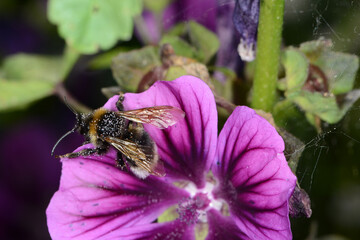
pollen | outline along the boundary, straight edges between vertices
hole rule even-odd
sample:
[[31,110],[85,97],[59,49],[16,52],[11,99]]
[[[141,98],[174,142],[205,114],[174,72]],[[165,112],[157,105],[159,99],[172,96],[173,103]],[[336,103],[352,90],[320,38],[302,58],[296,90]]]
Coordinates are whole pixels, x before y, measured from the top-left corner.
[[199,189],[192,183],[188,183],[184,189],[190,193],[190,197],[181,200],[176,210],[179,216],[179,220],[188,224],[193,224],[201,222],[203,223],[207,223],[207,211],[213,208],[219,211],[223,210],[223,201],[214,198],[212,191],[214,188],[214,184],[207,182],[204,188]]

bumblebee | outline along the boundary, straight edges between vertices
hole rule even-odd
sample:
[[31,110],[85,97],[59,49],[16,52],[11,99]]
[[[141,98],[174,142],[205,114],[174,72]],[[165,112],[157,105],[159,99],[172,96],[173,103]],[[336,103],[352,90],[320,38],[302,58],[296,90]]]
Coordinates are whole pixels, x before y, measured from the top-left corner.
[[114,147],[117,151],[116,166],[121,169],[125,169],[129,168],[136,176],[143,179],[151,174],[157,176],[164,176],[165,173],[158,155],[156,145],[147,132],[143,128],[143,123],[149,124],[158,128],[163,129],[173,125],[183,118],[185,114],[181,109],[170,106],[158,106],[127,111],[123,110],[124,95],[121,94],[116,104],[118,111],[111,111],[104,108],[100,108],[88,113],[78,113],[69,107],[76,114],[76,123],[73,129],[61,137],[52,149],[52,155],[57,144],[65,137],[71,133],[76,131],[85,136],[85,140],[84,144],[92,143],[95,148],[87,148],[80,151],[57,156],[63,158],[75,158],[81,156],[87,156],[95,154],[101,155],[106,153],[110,147]]

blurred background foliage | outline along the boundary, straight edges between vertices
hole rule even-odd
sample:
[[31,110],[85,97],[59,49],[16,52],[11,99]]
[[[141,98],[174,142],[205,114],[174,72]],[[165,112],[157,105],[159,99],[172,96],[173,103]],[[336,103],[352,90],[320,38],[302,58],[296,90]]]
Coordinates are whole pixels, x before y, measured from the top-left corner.
[[[47,229],[45,210],[52,195],[58,188],[61,170],[61,165],[58,160],[50,156],[51,149],[60,136],[73,127],[75,119],[73,114],[53,92],[61,78],[55,76],[67,75],[64,86],[71,95],[86,108],[94,109],[103,105],[107,99],[101,92],[102,88],[111,87],[122,81],[120,75],[114,78],[110,66],[112,58],[123,52],[142,48],[145,37],[140,34],[109,36],[111,42],[99,48],[111,50],[91,55],[73,56],[70,49],[64,62],[62,56],[66,42],[59,36],[57,27],[48,21],[47,0],[1,0],[0,5],[0,58],[2,69],[1,77],[8,76],[16,80],[14,86],[21,94],[22,100],[30,104],[20,104],[15,108],[8,108],[0,112],[0,239],[50,239]],[[318,239],[327,240],[360,239],[360,101],[357,101],[337,124],[320,123],[320,134],[307,120],[299,108],[286,102],[277,108],[278,119],[277,124],[285,128],[306,144],[298,166],[297,174],[301,187],[307,191],[311,198],[313,214],[311,218],[292,219],[292,228],[294,239]],[[283,36],[283,47],[293,46],[298,47],[301,43],[323,37],[333,40],[333,50],[359,55],[360,45],[360,1],[342,0],[286,0]],[[209,46],[198,45],[197,41],[204,33],[209,40],[215,28],[215,9],[202,9],[200,4],[191,1],[173,0],[178,10],[168,14],[164,21],[165,26],[178,22],[178,25],[160,39],[147,39],[147,42],[171,42],[176,52],[180,50],[186,57],[195,58],[201,63],[213,65],[214,60],[213,55],[218,47],[216,40],[211,41]],[[233,94],[226,88],[218,94],[232,97],[237,104],[248,104],[246,95],[251,85],[251,64],[248,64],[238,78],[234,77],[234,72],[223,69],[208,69],[222,71],[229,79],[235,79],[233,86],[240,90]],[[80,136],[74,134],[61,142],[55,151],[59,153],[66,153],[71,151],[83,142]],[[180,68],[174,64],[167,70],[168,79],[181,73],[189,70],[190,63],[182,63]],[[144,56],[161,65],[160,56],[156,56],[157,50],[146,49]],[[0,109],[11,96],[5,96],[9,91],[0,83]],[[201,32],[200,36],[194,36],[193,32],[184,33],[184,23],[192,19],[191,26]],[[140,70],[129,66],[131,61],[124,61],[129,65],[121,67],[120,72],[129,71],[138,74]],[[159,11],[167,4],[166,0],[152,7],[154,11]],[[219,8],[224,8],[234,2],[224,0]],[[191,71],[199,71],[203,65],[191,65]],[[67,69],[66,62],[77,62],[71,70]],[[179,34],[187,34],[187,43],[178,38]],[[82,52],[89,53],[98,52],[93,48],[85,48]],[[360,87],[359,73],[354,82],[356,88]],[[121,62],[130,57],[115,58]],[[205,26],[209,31],[205,31],[196,22]],[[21,76],[31,76],[34,78],[25,80]],[[41,65],[43,72],[34,71]],[[34,83],[42,86],[33,89]],[[52,22],[60,21],[50,16]],[[119,39],[129,40],[117,42],[113,39]],[[28,55],[12,55],[21,53],[32,54]],[[42,59],[40,54],[51,58]],[[130,86],[130,90],[136,90],[135,86]],[[27,71],[16,71],[23,68]]]

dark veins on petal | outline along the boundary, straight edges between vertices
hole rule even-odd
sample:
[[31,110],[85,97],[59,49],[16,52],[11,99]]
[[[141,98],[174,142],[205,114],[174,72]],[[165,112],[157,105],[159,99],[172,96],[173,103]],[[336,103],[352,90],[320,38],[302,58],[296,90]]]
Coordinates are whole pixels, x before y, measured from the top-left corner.
[[[222,187],[215,190],[214,195],[218,198],[226,199],[227,203],[229,204],[230,210],[244,225],[254,236],[259,236],[260,234],[272,240],[272,233],[281,236],[286,236],[287,228],[281,229],[278,228],[262,218],[263,214],[270,214],[277,219],[286,219],[288,215],[287,208],[287,201],[284,201],[274,206],[258,206],[256,202],[251,200],[245,202],[241,200],[245,198],[241,195],[253,194],[260,195],[265,199],[282,194],[278,193],[271,194],[267,193],[263,193],[259,190],[256,190],[256,188],[269,182],[273,181],[286,180],[275,177],[280,169],[280,167],[270,176],[264,179],[251,184],[247,184],[253,177],[259,174],[267,165],[266,163],[263,167],[251,176],[243,183],[239,186],[235,187],[229,179],[222,182]],[[258,231],[254,231],[254,225],[257,230]],[[279,226],[284,226],[283,224],[279,224]]]
[[233,220],[233,218],[226,216],[223,215],[219,212],[213,209],[207,213],[209,224],[209,232],[207,237],[206,240],[227,239],[247,239],[247,237],[238,227]]
[[[235,152],[235,147],[233,147],[230,157],[230,158],[232,161],[230,162],[229,169],[235,169],[235,165],[239,162],[244,155],[244,154],[249,152],[253,150],[261,149],[263,149],[259,147],[259,148],[250,149],[249,147],[252,143],[252,141],[256,135],[258,131],[257,129],[256,132],[249,140],[247,144],[240,153],[236,153],[239,155],[234,156]],[[234,146],[238,145],[238,141],[241,141],[241,137],[239,136],[243,136],[243,131],[247,131],[246,130],[245,128],[241,128],[240,131],[238,131],[236,139],[236,141],[234,144]],[[233,175],[237,172],[233,172],[232,175]],[[230,137],[230,133],[229,136],[227,139],[231,138]],[[235,132],[237,131],[235,130],[234,130]],[[235,129],[234,127],[233,129]]]
[[236,3],[233,15],[233,20],[235,27],[240,34],[242,39],[248,43],[255,43],[256,41],[257,30],[259,18],[259,0],[236,0]]
[[[275,233],[280,236],[285,236],[286,234],[284,232],[288,231],[288,228],[280,229],[276,228],[277,225],[274,225],[267,221],[259,221],[259,219],[257,219],[257,215],[259,214],[269,213],[278,215],[281,218],[287,218],[287,212],[283,211],[285,213],[282,213],[282,211],[287,204],[286,201],[284,204],[274,208],[266,209],[250,209],[249,211],[245,212],[241,212],[241,216],[240,219],[246,219],[246,221],[242,221],[247,228],[247,229],[251,231],[255,234],[253,235],[258,235],[258,233],[257,232],[252,230],[254,228],[250,225],[256,226],[256,228],[262,235],[267,237],[269,239],[273,239],[272,234]],[[283,224],[279,224],[280,226]]]
[[[137,221],[138,217],[149,215],[155,211],[159,211],[164,206],[174,204],[177,200],[187,196],[185,192],[153,177],[148,177],[144,183],[140,180],[136,179],[131,181],[132,177],[126,173],[121,173],[122,176],[128,178],[129,182],[122,182],[117,175],[115,171],[122,171],[117,169],[111,164],[87,157],[79,168],[75,168],[77,162],[82,161],[77,159],[67,161],[66,164],[72,164],[67,172],[71,175],[76,177],[79,182],[75,186],[64,188],[61,194],[67,196],[68,201],[73,203],[73,207],[63,212],[68,214],[79,217],[71,221],[70,228],[76,225],[79,229],[77,233],[73,233],[72,237],[76,237],[93,231],[102,226],[111,224],[115,229],[123,227],[125,225],[133,224]],[[105,179],[102,175],[107,173],[101,168],[103,167],[114,174],[111,178],[105,180],[89,182],[81,177],[76,175],[83,166],[82,165],[98,165],[99,172],[93,172],[89,177],[95,179]],[[80,228],[78,226],[82,222],[87,223],[93,219],[91,226],[87,225]],[[86,196],[79,198],[77,196],[83,196],[85,191],[87,192]],[[77,203],[79,207],[75,207]]]
[[[184,123],[187,129],[189,135],[189,139],[184,139],[181,141],[189,141],[189,143],[185,143],[182,145],[178,146],[171,144],[172,142],[179,141],[179,139],[174,139],[170,130],[167,129],[160,132],[168,144],[168,150],[159,143],[157,146],[162,155],[168,155],[168,161],[163,161],[167,171],[172,171],[171,176],[176,176],[180,179],[186,179],[195,183],[199,187],[203,187],[205,183],[204,172],[205,174],[206,160],[208,158],[209,150],[205,151],[206,145],[206,141],[210,140],[205,136],[205,130],[208,126],[209,119],[201,119],[207,115],[203,113],[203,109],[200,107],[197,114],[193,113],[187,113],[189,114],[185,119]],[[200,132],[199,136],[193,126],[192,119],[201,118],[200,126],[196,126],[200,129],[204,130]],[[177,98],[181,109],[186,110],[186,104],[184,103],[182,98]],[[196,98],[197,103],[193,105],[200,106],[206,104],[200,99]],[[185,145],[189,144],[190,148],[187,151]],[[196,143],[196,139],[201,139],[200,143]],[[171,159],[171,156],[175,156],[176,159]],[[174,168],[177,171],[173,171]]]
[[248,184],[254,177],[256,177],[261,174],[261,173],[267,166],[267,164],[272,160],[270,160],[259,169],[246,179],[241,185],[236,187],[237,191],[240,192],[248,192],[248,189],[252,189],[263,184],[265,184],[270,181],[279,180],[284,180],[279,178],[280,179],[275,178],[276,175],[280,169],[280,166],[276,169],[270,177],[267,177],[267,178],[260,181],[258,181],[254,183]]

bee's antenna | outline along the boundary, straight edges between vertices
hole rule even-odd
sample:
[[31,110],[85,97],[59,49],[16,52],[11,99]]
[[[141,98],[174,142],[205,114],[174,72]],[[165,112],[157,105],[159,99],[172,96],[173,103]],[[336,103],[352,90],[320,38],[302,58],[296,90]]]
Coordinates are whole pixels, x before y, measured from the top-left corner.
[[69,109],[76,115],[78,115],[78,114],[75,109],[71,107],[67,101],[66,96],[64,96],[64,102]]
[[63,139],[67,136],[75,131],[75,126],[74,128],[66,133],[57,141],[52,149],[51,154],[52,157],[54,152],[54,151],[56,147],[62,139]]

